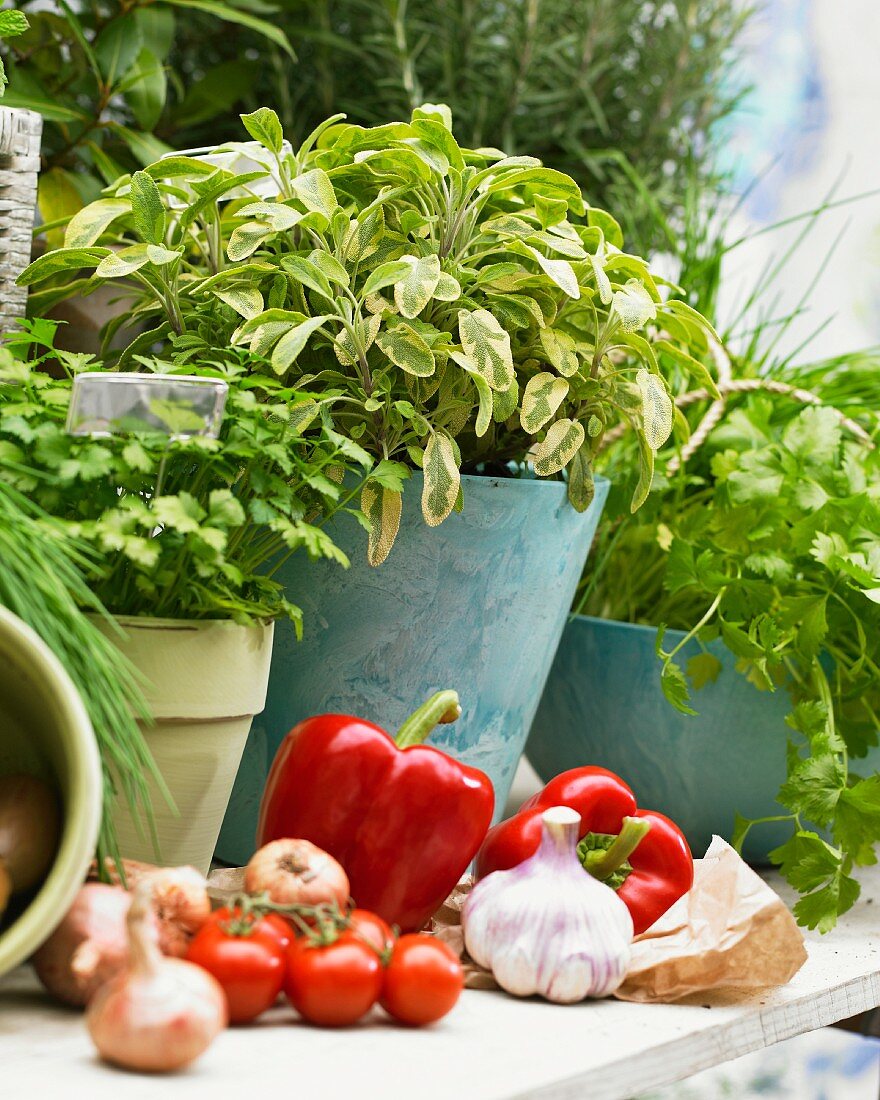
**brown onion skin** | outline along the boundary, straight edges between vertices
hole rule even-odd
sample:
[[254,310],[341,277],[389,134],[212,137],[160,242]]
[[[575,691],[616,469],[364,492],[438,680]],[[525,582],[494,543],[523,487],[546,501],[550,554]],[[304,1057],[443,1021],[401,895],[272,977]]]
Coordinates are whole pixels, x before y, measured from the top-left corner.
[[64,919],[32,959],[38,977],[49,992],[65,1003],[76,1006],[84,1006],[101,986],[117,972],[128,958],[128,945],[125,922],[131,899],[129,894],[119,887],[90,882],[81,888]]
[[157,869],[149,875],[152,886],[152,907],[159,921],[159,946],[164,955],[176,957],[185,957],[192,938],[207,920],[211,912],[211,905],[204,876],[196,869],[190,866]]
[[245,890],[250,894],[266,893],[273,902],[280,905],[301,905],[336,904],[343,910],[348,903],[350,891],[349,880],[342,866],[330,855],[307,840],[289,838],[272,841],[256,852],[245,869]]
[[30,775],[10,775],[0,777],[0,859],[4,864],[12,883],[12,892],[16,893],[33,889],[43,880],[50,869],[56,854],[60,836],[60,815],[58,799],[53,790],[42,780]]

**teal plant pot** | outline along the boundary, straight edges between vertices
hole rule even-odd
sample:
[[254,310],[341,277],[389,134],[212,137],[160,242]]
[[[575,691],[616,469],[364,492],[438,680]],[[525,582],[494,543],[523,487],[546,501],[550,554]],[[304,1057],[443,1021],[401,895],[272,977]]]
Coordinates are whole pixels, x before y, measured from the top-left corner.
[[[656,628],[576,615],[566,626],[529,738],[526,755],[544,782],[562,771],[587,764],[604,766],[624,777],[644,807],[662,811],[681,825],[696,856],[703,854],[714,833],[730,839],[736,811],[750,819],[786,813],[775,800],[786,773],[787,715],[791,708],[786,691],[760,692],[735,670],[735,658],[720,641],[708,647],[723,665],[717,680],[692,693],[696,717],[683,716],[666,701],[660,686],[660,663],[655,653]],[[751,863],[767,863],[768,852],[791,835],[790,824],[756,825],[747,838],[743,854]],[[854,770],[864,776],[880,768],[880,749],[874,749],[866,760],[853,761]],[[682,667],[701,647],[693,642],[680,653]],[[680,642],[683,632],[667,631],[666,647]]]
[[495,791],[497,815],[503,808],[608,491],[608,481],[598,480],[593,505],[581,515],[569,505],[562,482],[464,476],[464,508],[436,528],[426,527],[420,511],[421,474],[406,484],[399,536],[387,561],[376,569],[367,565],[365,533],[351,516],[341,515],[329,531],[351,560],[350,569],[295,554],[279,572],[289,598],[304,609],[304,638],[299,643],[290,624],[277,624],[266,709],[253,725],[217,848],[219,859],[235,863],[247,861],[254,849],[258,807],[271,761],[283,737],[300,719],[336,711],[369,718],[393,733],[416,707],[438,689],[457,689],[464,713],[456,723],[438,728],[428,742],[490,775]]

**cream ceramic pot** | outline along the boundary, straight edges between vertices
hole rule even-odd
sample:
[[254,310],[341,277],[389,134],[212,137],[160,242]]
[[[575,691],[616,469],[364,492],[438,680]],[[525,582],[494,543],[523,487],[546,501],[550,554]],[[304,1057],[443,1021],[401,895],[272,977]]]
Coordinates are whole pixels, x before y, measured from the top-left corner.
[[100,758],[93,730],[79,693],[54,653],[31,628],[6,609],[0,606],[0,775],[31,773],[49,782],[60,795],[62,806],[62,833],[59,848],[50,872],[26,908],[17,912],[15,898],[6,916],[7,923],[0,932],[0,975],[30,956],[52,932],[70,906],[85,877],[95,848],[102,812],[102,775]]
[[228,620],[195,621],[118,617],[122,635],[116,634],[106,622],[95,620],[139,671],[154,724],[144,728],[145,738],[175,804],[171,807],[151,783],[159,852],[120,803],[114,815],[123,857],[170,865],[191,864],[207,873],[253,717],[264,708],[272,648],[273,625],[240,625]]

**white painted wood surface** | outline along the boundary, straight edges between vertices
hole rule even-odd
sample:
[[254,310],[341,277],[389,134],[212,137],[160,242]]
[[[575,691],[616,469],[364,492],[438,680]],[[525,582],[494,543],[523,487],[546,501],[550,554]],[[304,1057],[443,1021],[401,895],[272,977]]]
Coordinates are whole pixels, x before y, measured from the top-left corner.
[[197,1066],[184,1074],[162,1079],[120,1074],[95,1060],[80,1014],[53,1006],[39,990],[30,970],[19,970],[0,983],[0,1058],[5,1096],[43,1095],[53,1100],[87,1096],[91,1100],[155,1100],[216,1100],[227,1097],[276,1096],[339,1098],[354,1094],[361,1100],[512,1100],[534,1096],[547,1100],[623,1100],[743,1054],[880,1005],[880,869],[865,878],[862,900],[830,937],[810,936],[810,961],[787,987],[745,999],[717,996],[689,1005],[641,1006],[609,1001],[562,1007],[535,1001],[519,1001],[499,993],[468,991],[450,1018],[430,1030],[397,1029],[381,1019],[344,1031],[321,1031],[294,1022],[290,1012],[278,1008],[256,1027],[226,1031]]

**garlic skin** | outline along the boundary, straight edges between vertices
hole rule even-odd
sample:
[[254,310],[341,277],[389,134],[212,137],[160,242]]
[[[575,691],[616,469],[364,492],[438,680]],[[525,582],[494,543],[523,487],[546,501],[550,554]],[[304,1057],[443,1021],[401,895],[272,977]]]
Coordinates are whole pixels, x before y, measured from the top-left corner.
[[462,914],[465,947],[476,963],[491,971],[502,988],[518,997],[538,994],[550,1001],[563,1004],[610,995],[622,984],[629,965],[634,924],[626,906],[611,888],[584,872],[576,853],[580,816],[569,807],[550,807],[542,816],[542,840],[536,854],[516,867],[492,873],[475,885],[465,903]]

